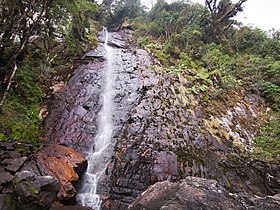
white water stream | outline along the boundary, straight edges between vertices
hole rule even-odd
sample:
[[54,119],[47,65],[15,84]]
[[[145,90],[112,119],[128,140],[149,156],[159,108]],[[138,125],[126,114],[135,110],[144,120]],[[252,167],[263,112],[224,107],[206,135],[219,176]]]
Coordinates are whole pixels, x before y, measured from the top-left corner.
[[77,196],[77,200],[80,205],[90,207],[95,210],[99,210],[101,206],[102,201],[97,193],[98,182],[103,173],[104,173],[111,158],[111,138],[113,130],[113,121],[112,117],[113,113],[113,102],[114,90],[113,85],[115,80],[114,73],[113,58],[114,60],[114,49],[108,45],[108,41],[109,35],[106,29],[106,40],[104,46],[105,46],[106,54],[107,65],[105,69],[105,73],[104,78],[105,85],[102,96],[102,108],[99,114],[98,119],[98,131],[93,145],[92,145],[87,157],[88,161],[88,167],[83,179],[82,183],[82,187],[80,191]]

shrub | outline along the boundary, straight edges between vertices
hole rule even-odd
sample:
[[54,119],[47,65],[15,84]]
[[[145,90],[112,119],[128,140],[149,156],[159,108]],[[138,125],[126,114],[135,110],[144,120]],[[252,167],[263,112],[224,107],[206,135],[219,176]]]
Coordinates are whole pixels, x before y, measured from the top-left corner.
[[280,112],[278,111],[274,116],[262,130],[262,132],[260,136],[255,139],[255,147],[253,151],[253,156],[254,156],[259,159],[270,162],[273,161],[279,161],[280,159],[280,126],[279,128],[280,122]]

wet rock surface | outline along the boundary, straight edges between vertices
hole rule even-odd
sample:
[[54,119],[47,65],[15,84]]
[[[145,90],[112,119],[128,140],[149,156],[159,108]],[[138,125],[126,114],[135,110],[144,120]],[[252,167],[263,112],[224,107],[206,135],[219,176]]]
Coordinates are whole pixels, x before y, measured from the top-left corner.
[[193,210],[202,209],[206,210],[221,209],[226,210],[257,209],[277,210],[280,204],[279,196],[263,198],[241,194],[231,194],[219,185],[217,181],[195,177],[188,177],[176,183],[172,183],[168,181],[159,182],[148,188],[144,193],[137,197],[133,203],[127,208],[131,210],[151,210],[164,209],[168,210],[172,209],[177,210]]
[[57,196],[61,202],[62,201],[72,199],[76,194],[76,190],[74,184],[79,178],[86,169],[87,165],[87,162],[84,156],[70,148],[65,147],[60,145],[46,145],[37,155],[37,162],[40,166],[41,171],[46,174],[51,175],[58,179],[61,187]]
[[[14,191],[14,186],[12,182],[12,181],[14,177],[15,173],[21,171],[24,166],[28,161],[29,157],[35,150],[35,149],[32,145],[19,143],[17,142],[1,142],[0,140],[0,155],[1,153],[0,160],[0,195],[2,195],[1,199],[2,205],[8,200],[12,203],[11,206],[16,206],[16,201],[15,203],[13,193]],[[5,201],[4,197],[7,200]]]
[[[223,187],[233,193],[248,193],[252,195],[258,194],[263,196],[279,194],[280,184],[279,164],[269,164],[242,157],[251,151],[253,145],[252,140],[258,133],[266,107],[260,96],[248,90],[230,90],[222,97],[218,95],[211,95],[208,104],[201,96],[190,91],[191,81],[185,73],[164,72],[162,68],[157,67],[158,62],[152,59],[146,51],[134,48],[130,31],[121,31],[110,35],[109,43],[116,48],[116,58],[114,62],[117,66],[115,78],[115,95],[114,99],[115,107],[113,119],[115,127],[112,140],[115,152],[106,172],[106,177],[100,181],[100,193],[104,199],[103,209],[126,209],[131,202],[151,185],[157,182],[167,181],[177,181],[189,176],[203,177],[216,180]],[[104,39],[101,34],[99,49],[88,53],[91,58],[88,63],[80,66],[63,90],[57,94],[44,127],[48,133],[46,142],[65,145],[85,154],[89,147],[94,141],[96,135],[98,114],[101,108],[101,99],[104,81],[103,76],[107,63],[102,51]]]
[[98,44],[97,48],[93,50],[92,50],[85,54],[85,56],[83,56],[83,59],[92,58],[104,58],[104,57],[106,53],[105,49],[103,44],[99,43],[101,44]]
[[39,176],[29,171],[23,171],[15,174],[13,180],[14,190],[14,194],[16,198],[17,205],[17,209],[28,209],[32,210],[39,209],[48,209],[55,200],[58,192],[60,188],[58,184],[58,180],[53,177],[49,176]]
[[[65,88],[57,95],[53,104],[50,108],[50,112],[45,124],[45,128],[47,132],[47,142],[66,145],[80,152],[85,152],[92,143],[96,135],[98,114],[101,108],[102,94],[104,79],[104,73],[107,66],[104,51],[104,32],[99,35],[100,44],[98,48],[87,53],[84,57],[91,57],[92,60],[76,69],[74,76],[70,80]],[[133,72],[136,65],[135,51],[130,49],[122,49],[124,44],[130,43],[131,34],[123,32],[120,34],[111,34],[109,38],[109,43],[115,43],[111,45],[122,47],[116,51],[115,65],[120,67],[115,70],[116,74],[116,90],[114,102],[117,102],[114,119],[116,125],[122,125],[118,122],[125,122],[128,112],[130,104],[135,103],[139,97],[134,91],[139,90],[139,81]],[[127,106],[123,105],[127,102]]]
[[16,202],[14,200],[13,196],[10,194],[0,194],[0,209],[3,210],[16,210]]
[[57,200],[62,201],[73,199],[76,193],[73,183],[78,180],[79,176],[86,170],[87,162],[84,156],[70,148],[59,145],[46,145],[41,149],[37,148],[33,145],[16,142],[0,142],[0,151],[1,155],[0,162],[0,209],[49,209],[52,203]]

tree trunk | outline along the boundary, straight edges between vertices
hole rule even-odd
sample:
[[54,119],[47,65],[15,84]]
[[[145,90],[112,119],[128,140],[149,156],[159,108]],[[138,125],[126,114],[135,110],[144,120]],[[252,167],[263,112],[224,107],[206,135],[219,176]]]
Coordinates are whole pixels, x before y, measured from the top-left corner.
[[7,87],[6,88],[4,91],[0,104],[0,111],[1,111],[4,104],[6,98],[8,94],[8,92],[10,88],[12,81],[13,78],[17,70],[17,66],[15,62],[14,68],[9,78]]

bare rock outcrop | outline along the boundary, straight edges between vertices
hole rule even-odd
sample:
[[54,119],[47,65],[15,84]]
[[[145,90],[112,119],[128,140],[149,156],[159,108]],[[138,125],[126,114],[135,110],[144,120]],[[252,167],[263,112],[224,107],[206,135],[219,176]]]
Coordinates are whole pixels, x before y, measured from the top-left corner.
[[275,210],[280,208],[280,200],[278,196],[261,198],[262,197],[251,196],[244,194],[231,194],[218,184],[218,182],[214,180],[195,177],[187,177],[186,179],[179,181],[181,182],[172,183],[168,181],[159,182],[150,187],[144,192],[136,198],[134,202],[127,208],[130,210],[156,210],[160,209],[165,210],[195,210],[199,209],[208,210],[221,210],[219,209],[227,210],[258,209]]

